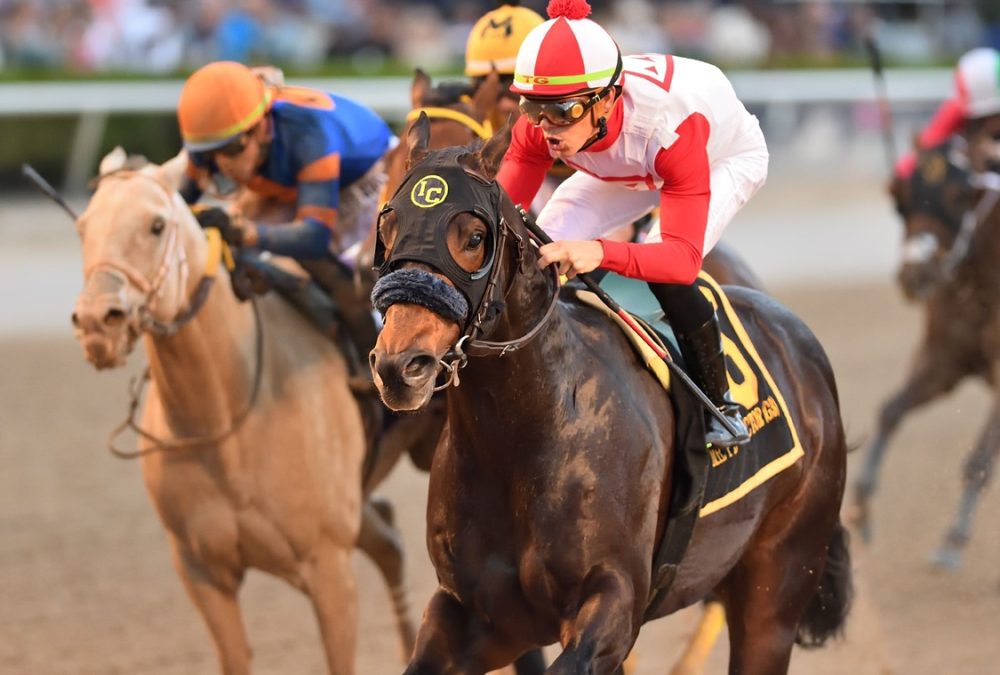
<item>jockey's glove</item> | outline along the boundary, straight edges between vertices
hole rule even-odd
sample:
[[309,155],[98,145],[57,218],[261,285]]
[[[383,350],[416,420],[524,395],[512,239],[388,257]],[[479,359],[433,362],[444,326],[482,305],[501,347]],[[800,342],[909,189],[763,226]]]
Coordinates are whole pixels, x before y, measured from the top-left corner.
[[213,228],[218,229],[224,241],[231,246],[240,247],[243,243],[243,230],[233,224],[232,219],[225,209],[218,207],[206,207],[194,209],[195,216],[202,228]]

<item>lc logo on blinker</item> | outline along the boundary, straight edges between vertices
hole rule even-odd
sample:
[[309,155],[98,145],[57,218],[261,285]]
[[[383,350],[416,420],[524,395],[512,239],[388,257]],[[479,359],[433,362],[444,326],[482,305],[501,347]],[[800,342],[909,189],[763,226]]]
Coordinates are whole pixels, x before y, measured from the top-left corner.
[[422,208],[431,208],[445,201],[448,193],[448,184],[444,179],[437,175],[431,174],[420,179],[414,186],[411,191],[411,202],[415,205]]

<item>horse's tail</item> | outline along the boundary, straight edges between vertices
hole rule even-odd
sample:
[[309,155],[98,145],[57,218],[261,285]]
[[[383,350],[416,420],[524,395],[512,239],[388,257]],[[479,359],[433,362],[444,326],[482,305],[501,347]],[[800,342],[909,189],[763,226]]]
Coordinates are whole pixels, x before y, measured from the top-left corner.
[[817,590],[799,624],[796,643],[805,648],[821,647],[829,638],[842,635],[853,597],[852,573],[849,546],[849,533],[843,525],[838,522],[827,551],[827,559]]

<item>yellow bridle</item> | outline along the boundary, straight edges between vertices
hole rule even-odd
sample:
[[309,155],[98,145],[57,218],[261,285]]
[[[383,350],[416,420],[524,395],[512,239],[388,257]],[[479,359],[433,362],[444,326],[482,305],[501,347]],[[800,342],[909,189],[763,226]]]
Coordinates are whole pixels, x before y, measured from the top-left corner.
[[421,107],[411,110],[406,117],[406,121],[411,122],[418,118],[421,113],[425,113],[430,119],[445,119],[458,122],[469,129],[478,136],[481,140],[487,140],[492,137],[493,133],[492,125],[489,120],[480,123],[468,115],[459,111],[448,108],[438,107]]

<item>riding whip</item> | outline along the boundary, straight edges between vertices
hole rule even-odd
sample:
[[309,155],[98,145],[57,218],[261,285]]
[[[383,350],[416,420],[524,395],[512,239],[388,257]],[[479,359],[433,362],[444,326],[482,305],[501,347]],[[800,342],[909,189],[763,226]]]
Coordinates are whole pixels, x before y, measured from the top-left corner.
[[[695,396],[704,407],[735,437],[741,433],[722,413],[701,389],[694,383],[686,372],[670,357],[669,353],[648,336],[628,313],[603,289],[588,274],[578,274],[577,278],[620,318],[636,332],[658,357],[665,361],[673,376],[677,377]],[[524,224],[535,237],[545,245],[554,242],[524,209],[518,206]]]
[[892,119],[880,50],[873,36],[869,34],[863,38],[863,44],[871,62],[875,82],[876,94],[876,100],[878,108],[883,142],[890,174],[894,171],[897,156],[893,131]]
[[22,174],[26,177],[47,197],[57,204],[76,222],[78,216],[53,186],[43,177],[28,163],[22,163]]

